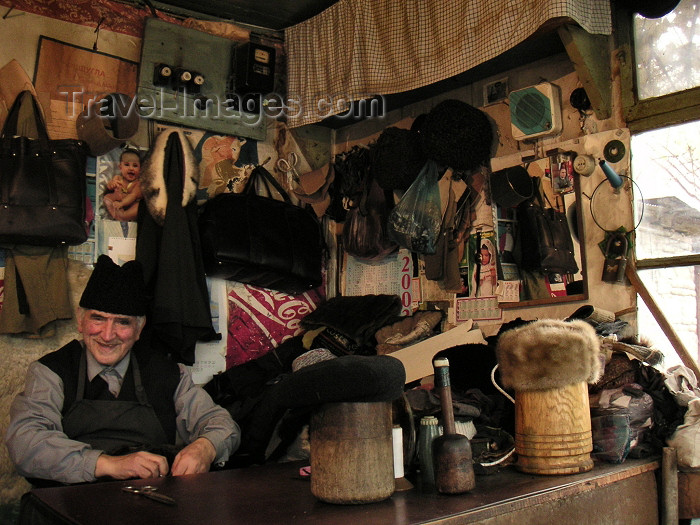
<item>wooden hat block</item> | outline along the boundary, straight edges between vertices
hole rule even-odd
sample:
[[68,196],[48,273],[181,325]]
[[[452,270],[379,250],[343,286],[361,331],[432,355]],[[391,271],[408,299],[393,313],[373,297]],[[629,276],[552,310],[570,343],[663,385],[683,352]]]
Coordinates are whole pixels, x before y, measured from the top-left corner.
[[310,426],[311,493],[321,501],[338,504],[362,504],[385,500],[395,492],[395,486],[392,429],[392,402],[338,402],[322,404],[311,416]]
[[587,383],[597,381],[601,374],[602,366],[599,340],[592,326],[583,321],[540,320],[506,331],[498,337],[497,352],[501,380],[505,387],[515,390],[515,449],[518,459],[515,467],[522,472],[549,475],[572,474],[590,471],[593,467],[591,422]]
[[590,412],[587,386],[584,381],[576,384],[549,390],[515,392],[515,449],[518,457],[516,467],[523,472],[537,474],[571,474],[589,471],[594,467],[591,457],[592,447],[592,438]]

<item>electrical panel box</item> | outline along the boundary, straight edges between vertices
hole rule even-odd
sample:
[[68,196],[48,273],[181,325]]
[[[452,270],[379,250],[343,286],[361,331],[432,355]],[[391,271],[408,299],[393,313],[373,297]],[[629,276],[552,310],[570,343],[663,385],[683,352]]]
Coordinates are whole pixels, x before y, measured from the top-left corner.
[[249,42],[237,46],[235,53],[234,71],[236,92],[243,94],[258,93],[264,95],[272,93],[274,89],[274,78],[276,57],[274,48],[255,43]]
[[240,112],[235,93],[231,93],[230,83],[237,45],[231,40],[153,18],[146,19],[142,48],[137,103],[142,117],[192,128],[262,140],[266,137],[267,117],[261,112]]

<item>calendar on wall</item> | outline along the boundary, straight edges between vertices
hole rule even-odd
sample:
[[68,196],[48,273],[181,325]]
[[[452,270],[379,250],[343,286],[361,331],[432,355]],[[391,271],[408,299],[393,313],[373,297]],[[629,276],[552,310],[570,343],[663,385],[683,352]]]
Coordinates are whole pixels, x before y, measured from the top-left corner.
[[411,254],[407,249],[401,249],[395,254],[389,256],[378,262],[367,262],[347,254],[345,272],[345,295],[352,296],[387,294],[400,296],[402,304],[401,315],[411,315],[413,303],[413,264]]

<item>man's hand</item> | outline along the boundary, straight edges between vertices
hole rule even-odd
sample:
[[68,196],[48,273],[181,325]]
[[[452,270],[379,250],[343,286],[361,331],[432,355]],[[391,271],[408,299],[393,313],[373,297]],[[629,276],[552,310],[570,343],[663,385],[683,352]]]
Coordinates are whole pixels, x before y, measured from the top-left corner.
[[120,456],[111,456],[103,454],[98,457],[95,470],[95,476],[99,478],[107,476],[116,479],[120,480],[136,478],[149,478],[163,476],[167,474],[169,470],[166,458],[162,456],[143,451],[139,451],[131,454]]
[[181,475],[208,472],[212,463],[216,456],[216,450],[212,443],[206,438],[199,438],[181,450],[176,456],[172,466],[172,475],[176,476]]

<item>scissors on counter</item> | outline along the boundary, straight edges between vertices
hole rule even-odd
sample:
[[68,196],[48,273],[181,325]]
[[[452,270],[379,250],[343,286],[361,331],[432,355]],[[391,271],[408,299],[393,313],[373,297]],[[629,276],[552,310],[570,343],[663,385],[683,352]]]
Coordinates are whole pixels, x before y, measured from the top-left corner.
[[292,152],[285,158],[279,158],[276,164],[277,168],[286,173],[287,175],[291,175],[293,179],[296,183],[299,183],[299,174],[296,167],[298,165],[299,161],[297,154]]
[[122,491],[138,495],[169,505],[177,505],[173,498],[157,492],[157,487],[149,485],[139,487],[130,485],[121,488]]

